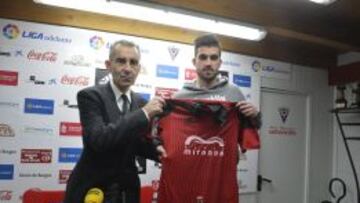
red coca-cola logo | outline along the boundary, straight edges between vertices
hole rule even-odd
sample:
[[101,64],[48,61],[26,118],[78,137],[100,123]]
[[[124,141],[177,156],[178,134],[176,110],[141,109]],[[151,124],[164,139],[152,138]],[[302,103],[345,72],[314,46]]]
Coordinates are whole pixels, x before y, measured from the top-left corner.
[[88,86],[89,84],[90,77],[89,79],[89,77],[81,76],[74,76],[64,75],[63,77],[62,75],[61,81],[60,79],[61,84],[67,85],[84,86]]
[[27,58],[30,60],[46,61],[49,62],[56,62],[57,58],[57,54],[58,53],[49,51],[45,52],[37,52],[34,50],[32,50],[28,53]]
[[18,82],[18,72],[8,71],[0,71],[0,85],[17,86]]
[[82,134],[82,127],[80,123],[68,122],[61,122],[60,125],[59,132],[60,130],[59,134],[63,136],[81,136]]
[[155,96],[158,96],[164,98],[171,98],[174,93],[178,91],[176,88],[168,88],[156,87],[155,92]]
[[21,152],[21,163],[51,163],[52,157],[52,150],[50,149],[22,149]]
[[12,198],[12,191],[8,190],[0,190],[0,200],[3,201],[10,201]]

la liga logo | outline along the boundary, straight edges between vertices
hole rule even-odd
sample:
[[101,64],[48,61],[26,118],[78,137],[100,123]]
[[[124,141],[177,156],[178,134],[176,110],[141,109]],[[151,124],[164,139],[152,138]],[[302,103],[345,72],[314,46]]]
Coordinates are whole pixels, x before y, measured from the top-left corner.
[[256,60],[254,62],[253,60],[252,66],[252,70],[255,72],[259,72],[261,70],[262,66],[260,62]]
[[6,38],[11,39],[16,39],[19,35],[20,31],[19,29],[16,25],[12,24],[7,24],[7,25],[3,27],[2,32],[3,30],[3,34]]
[[98,50],[103,46],[105,42],[104,41],[102,37],[96,36],[94,36],[90,38],[90,46],[95,49]]

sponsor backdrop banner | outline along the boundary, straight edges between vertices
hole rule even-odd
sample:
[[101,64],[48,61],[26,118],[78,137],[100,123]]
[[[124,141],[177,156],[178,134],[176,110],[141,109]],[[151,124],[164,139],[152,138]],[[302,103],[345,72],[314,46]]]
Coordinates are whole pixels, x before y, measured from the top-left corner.
[[[20,203],[22,194],[29,188],[39,188],[49,190],[63,190],[70,173],[82,151],[81,128],[76,100],[76,93],[81,89],[99,82],[107,82],[104,62],[107,58],[110,44],[116,40],[123,39],[131,40],[140,45],[142,57],[142,69],[136,82],[132,89],[149,99],[155,95],[168,97],[181,88],[183,83],[194,79],[196,74],[191,61],[193,57],[193,47],[189,45],[110,33],[67,27],[49,25],[4,19],[0,19],[0,153],[0,202]],[[225,52],[223,58],[222,74],[241,89],[248,100],[259,106],[260,82],[261,77],[267,77],[285,80],[290,80],[291,65]],[[238,179],[241,192],[256,192],[258,150],[248,152],[241,159],[238,169]],[[161,166],[151,161],[144,162],[139,158],[139,168],[143,185],[148,184],[157,185]]]

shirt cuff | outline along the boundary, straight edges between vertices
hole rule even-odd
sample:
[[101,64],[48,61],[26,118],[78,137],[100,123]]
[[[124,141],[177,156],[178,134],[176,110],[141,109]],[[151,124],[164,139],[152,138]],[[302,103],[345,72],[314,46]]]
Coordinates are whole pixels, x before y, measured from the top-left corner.
[[150,118],[148,114],[144,108],[142,108],[142,110],[144,113],[148,121],[150,121]]

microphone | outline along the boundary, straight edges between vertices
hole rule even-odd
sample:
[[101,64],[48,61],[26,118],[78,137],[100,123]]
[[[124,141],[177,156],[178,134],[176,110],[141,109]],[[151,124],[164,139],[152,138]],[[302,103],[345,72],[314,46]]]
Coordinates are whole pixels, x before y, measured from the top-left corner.
[[104,194],[102,190],[98,188],[91,188],[87,193],[85,196],[84,203],[103,203],[104,198]]

